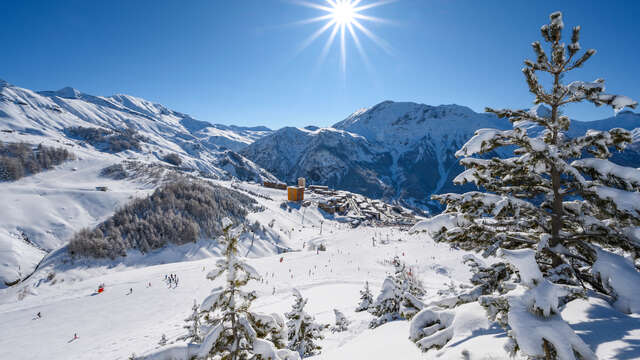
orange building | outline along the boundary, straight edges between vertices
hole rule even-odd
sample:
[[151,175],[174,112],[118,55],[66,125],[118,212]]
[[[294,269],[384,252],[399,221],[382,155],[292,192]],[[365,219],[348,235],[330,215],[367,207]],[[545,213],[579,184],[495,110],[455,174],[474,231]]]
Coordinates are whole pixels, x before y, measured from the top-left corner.
[[288,200],[297,202],[299,201],[303,201],[304,197],[304,187],[294,186],[290,186],[287,188],[288,192]]

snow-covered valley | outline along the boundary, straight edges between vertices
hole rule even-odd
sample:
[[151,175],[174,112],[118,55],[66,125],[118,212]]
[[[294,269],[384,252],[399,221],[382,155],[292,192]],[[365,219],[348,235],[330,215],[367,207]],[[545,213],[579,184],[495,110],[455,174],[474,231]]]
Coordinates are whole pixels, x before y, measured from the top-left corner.
[[[420,104],[385,102],[357,112],[330,128],[284,128],[279,130],[212,125],[138,98],[122,95],[95,97],[69,88],[54,92],[36,92],[0,83],[0,141],[7,144],[25,142],[35,155],[41,151],[38,144],[67,150],[73,156],[57,165],[0,184],[0,359],[123,359],[184,351],[185,320],[194,302],[201,304],[213,288],[224,283],[205,278],[222,256],[221,239],[201,234],[185,245],[155,243],[142,249],[134,240],[116,250],[110,234],[100,235],[95,247],[106,246],[105,254],[119,254],[112,259],[74,254],[69,243],[80,232],[102,226],[129,205],[148,198],[165,185],[181,181],[213,185],[230,193],[234,201],[255,203],[238,214],[243,232],[237,250],[261,277],[247,286],[257,293],[251,310],[282,315],[290,310],[296,288],[308,301],[307,312],[322,324],[334,324],[335,309],[342,313],[349,324],[345,332],[323,331],[318,359],[502,359],[512,356],[510,337],[498,318],[488,319],[488,306],[481,305],[477,272],[469,263],[470,256],[483,271],[505,260],[493,252],[485,259],[456,245],[436,242],[430,233],[408,231],[426,213],[409,209],[442,209],[428,194],[469,190],[471,185],[457,186],[452,183],[462,170],[454,153],[481,127],[509,128],[509,122],[456,105],[429,106]],[[610,296],[591,289],[565,304],[550,304],[598,359],[640,359],[640,319],[636,311],[621,311],[619,297],[628,309],[635,309],[636,284],[618,295],[621,285],[638,277],[630,251],[607,254],[614,260],[596,267]],[[426,293],[415,300],[418,320],[409,321],[396,314],[387,319],[366,311],[355,312],[367,281],[374,296],[388,294],[389,279],[397,273],[396,260],[407,266],[401,271],[422,284]],[[608,172],[633,178],[624,185],[634,190],[638,162],[638,115],[628,111],[610,119],[589,123],[574,122],[569,135],[578,137],[588,129],[604,131],[616,126],[632,130],[628,152],[613,154],[613,161],[630,169],[607,166]],[[307,190],[304,203],[287,202],[287,190],[265,187],[262,183],[293,182],[304,176],[310,185],[329,185],[329,189]],[[168,194],[170,209],[160,216],[175,214],[176,198]],[[232,211],[236,204],[223,197],[221,211]],[[499,207],[487,202],[495,214],[510,202],[502,198]],[[535,137],[541,129],[526,124],[522,127]],[[505,270],[503,280],[516,281],[519,276]],[[508,294],[518,282],[494,291]],[[531,117],[543,116],[544,108],[533,108]],[[175,274],[180,284],[166,282],[167,274]],[[624,204],[634,212],[633,201]],[[617,275],[630,275],[616,282]],[[519,352],[514,358],[527,358]]]
[[[249,263],[258,270],[263,279],[250,285],[259,295],[252,308],[267,313],[285,313],[293,302],[292,289],[297,288],[309,301],[307,310],[321,323],[333,324],[333,308],[342,311],[351,323],[347,332],[333,333],[326,331],[326,339],[319,343],[323,348],[317,359],[460,359],[500,359],[508,356],[502,346],[507,339],[503,330],[487,321],[483,308],[477,302],[457,308],[453,325],[454,337],[442,350],[423,353],[409,340],[409,321],[395,321],[372,330],[367,327],[373,316],[365,312],[354,312],[360,298],[358,293],[368,280],[375,296],[385,278],[393,269],[389,262],[395,256],[401,257],[423,282],[427,291],[425,303],[443,298],[437,291],[469,283],[470,272],[462,260],[466,252],[451,249],[445,244],[436,244],[425,234],[408,234],[405,228],[353,227],[326,219],[320,236],[320,221],[325,218],[313,207],[303,214],[300,210],[285,211],[279,208],[279,201],[259,198],[266,211],[251,214],[252,219],[268,222],[275,218],[274,228],[293,229],[285,243],[295,251],[282,254],[249,253]],[[144,262],[126,265],[115,262],[105,266],[73,267],[58,271],[48,280],[52,268],[45,267],[24,283],[1,291],[0,299],[0,358],[41,359],[125,359],[133,353],[140,357],[162,347],[157,344],[164,333],[169,347],[181,344],[176,339],[186,332],[182,327],[195,299],[199,304],[216,284],[204,278],[216,260],[199,254],[187,245],[181,249],[174,247],[148,254],[164,264],[146,266]],[[601,299],[590,297],[573,303],[563,310],[563,315],[602,359],[632,359],[640,356],[640,318],[619,313]],[[283,192],[246,184],[246,188],[275,198]],[[168,286],[164,279],[166,274],[176,274],[180,280],[178,287]],[[327,252],[312,250],[311,244],[326,243]],[[105,291],[98,295],[96,291],[100,283],[105,283]],[[376,246],[372,246],[372,239],[377,239]]]

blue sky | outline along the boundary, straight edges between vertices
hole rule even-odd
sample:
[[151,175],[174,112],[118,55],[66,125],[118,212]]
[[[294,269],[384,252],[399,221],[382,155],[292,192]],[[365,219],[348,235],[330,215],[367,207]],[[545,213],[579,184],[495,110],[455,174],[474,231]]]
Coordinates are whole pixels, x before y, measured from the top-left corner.
[[[457,103],[481,112],[484,107],[526,107],[532,103],[520,70],[524,58],[533,57],[530,42],[540,39],[539,27],[547,21],[549,12],[563,10],[566,27],[582,25],[581,45],[599,50],[593,59],[566,80],[605,78],[610,91],[640,99],[640,73],[638,67],[640,25],[636,22],[640,1],[587,1],[401,0],[366,10],[364,14],[386,19],[389,23],[362,22],[366,27],[391,45],[390,54],[359,33],[372,68],[367,68],[350,39],[346,43],[346,72],[340,70],[340,43],[335,42],[323,63],[319,62],[328,32],[298,54],[296,49],[324,23],[290,25],[294,22],[325,14],[318,10],[282,0],[184,1],[155,0],[115,1],[0,1],[0,78],[20,86],[36,90],[48,90],[71,86],[93,95],[130,94],[163,104],[199,119],[216,123],[272,127],[334,124],[358,108],[371,106],[383,100],[412,101],[433,105]],[[572,118],[591,120],[612,116],[611,110],[583,105],[565,109]],[[321,5],[325,0],[307,0]],[[362,0],[363,6],[376,0]]]

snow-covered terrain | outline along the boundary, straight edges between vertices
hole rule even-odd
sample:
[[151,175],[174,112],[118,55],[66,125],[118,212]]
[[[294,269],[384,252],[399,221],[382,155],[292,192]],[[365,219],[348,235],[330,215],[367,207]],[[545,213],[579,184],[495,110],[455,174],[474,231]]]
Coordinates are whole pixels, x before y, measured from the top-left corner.
[[[171,167],[164,159],[169,154],[177,155],[181,161],[180,170],[196,174],[200,173],[211,178],[237,178],[255,181],[276,180],[274,176],[234,151],[271,132],[265,127],[248,128],[210,124],[136,97],[125,95],[106,97],[88,95],[71,88],[52,91],[35,92],[0,81],[0,142],[22,142],[68,149],[77,159],[50,170],[12,182],[0,182],[0,197],[4,205],[0,209],[0,288],[30,274],[45,254],[65,244],[73,233],[84,227],[96,225],[134,197],[145,195],[158,184],[143,177],[130,181],[117,181],[99,175],[103,168],[126,160]],[[73,127],[94,128],[115,132],[132,128],[141,139],[140,148],[115,152],[71,135],[69,131]],[[106,187],[107,191],[97,191],[97,187]]]
[[[385,101],[370,108],[359,110],[327,129],[314,129],[283,128],[258,140],[240,152],[282,180],[293,181],[298,177],[303,176],[318,184],[326,184],[339,188],[361,193],[371,197],[389,200],[403,200],[407,205],[439,212],[438,204],[430,201],[430,194],[465,191],[470,188],[452,185],[452,180],[463,170],[454,154],[474,133],[477,129],[486,128],[506,129],[512,127],[506,119],[499,119],[491,114],[477,113],[466,107],[458,105],[431,106],[417,103]],[[572,121],[570,135],[584,134],[587,129],[607,130],[616,127],[637,131],[640,126],[640,115],[629,111],[622,111],[616,117],[590,122]],[[637,141],[626,152],[614,154],[613,161],[628,166],[640,167],[640,155]],[[549,111],[542,107],[537,107],[536,111]]]
[[[476,301],[431,314],[427,311],[470,287],[469,253],[433,241],[427,233],[409,233],[407,224],[417,220],[408,210],[364,198],[378,198],[424,209],[437,210],[429,194],[464,190],[453,186],[451,180],[462,171],[454,153],[480,128],[510,129],[509,122],[456,105],[427,106],[422,104],[385,102],[356,112],[330,128],[285,128],[275,131],[262,127],[249,128],[211,124],[129,95],[93,96],[71,89],[35,92],[0,81],[0,141],[67,148],[76,157],[52,169],[0,185],[0,359],[126,359],[133,353],[143,357],[163,347],[158,343],[164,333],[170,347],[185,344],[176,339],[186,332],[182,327],[195,299],[199,304],[217,283],[205,279],[220,254],[219,241],[202,238],[186,245],[171,245],[145,254],[130,249],[125,257],[114,259],[72,258],[67,249],[69,239],[82,228],[93,228],[132,200],[150,195],[163,182],[186,176],[229,188],[255,199],[262,210],[249,213],[246,224],[258,223],[262,230],[241,236],[239,250],[263,278],[250,286],[259,296],[252,308],[259,312],[283,314],[291,309],[293,288],[309,299],[306,310],[322,323],[333,324],[336,309],[351,323],[345,332],[326,332],[318,359],[500,359],[508,357],[506,331],[486,318],[486,310]],[[591,292],[559,309],[563,318],[600,359],[640,359],[640,316],[619,311],[636,311],[637,286],[626,287],[618,274],[638,275],[632,263],[611,253],[595,268],[606,286],[624,290],[617,302]],[[442,342],[443,348],[424,353],[408,338],[416,332],[406,320],[391,321],[371,330],[372,314],[355,311],[367,280],[375,297],[394,268],[390,262],[397,256],[424,285],[425,324],[437,317],[439,330],[419,341],[422,345]],[[573,122],[569,135],[618,127],[633,129],[634,142],[628,152],[613,155],[615,164],[640,167],[640,115],[622,110],[616,117],[589,123]],[[305,192],[306,204],[285,203],[287,191],[261,187],[261,180],[294,182],[301,175],[310,184],[328,185],[363,195],[331,191]],[[135,142],[115,151],[102,138],[97,142],[77,136],[71,127],[97,128]],[[120,164],[132,167],[124,177],[104,176],[103,169]],[[327,214],[317,206],[349,205],[344,214]],[[167,286],[166,274],[177,274],[180,286]],[[622,170],[612,165],[606,171],[618,174]],[[104,293],[96,293],[100,283],[106,285]],[[539,106],[532,111],[541,112],[548,110]],[[632,196],[626,204],[635,208]]]
[[[315,207],[286,210],[279,207],[285,192],[240,182],[240,188],[265,196],[256,198],[266,210],[249,215],[249,219],[272,225],[272,229],[282,235],[283,244],[296,251],[283,254],[268,255],[268,251],[252,250],[249,237],[243,240],[242,248],[248,250],[250,262],[264,279],[251,285],[260,295],[252,308],[258,311],[283,313],[289,310],[293,301],[292,290],[296,287],[309,301],[307,309],[321,323],[334,324],[334,309],[342,311],[351,322],[347,331],[338,333],[325,332],[326,339],[319,342],[323,349],[316,359],[436,359],[500,359],[508,357],[502,346],[507,339],[503,329],[487,321],[483,308],[474,302],[455,309],[451,329],[454,338],[442,349],[422,353],[409,339],[409,321],[395,321],[369,330],[370,313],[355,311],[364,282],[368,281],[375,296],[392,268],[389,262],[394,256],[400,257],[423,282],[427,291],[425,303],[448,296],[437,291],[468,283],[470,272],[462,260],[465,252],[450,249],[447,244],[436,244],[424,233],[411,235],[399,228],[352,227],[327,218]],[[41,359],[125,359],[133,353],[139,356],[155,351],[162,334],[167,335],[168,347],[181,344],[175,339],[186,332],[182,327],[194,300],[200,302],[216,284],[205,278],[206,272],[212,269],[216,260],[208,257],[214,252],[202,251],[189,246],[171,247],[138,258],[134,253],[128,263],[110,262],[100,265],[64,266],[51,262],[22,284],[0,291],[0,358]],[[573,302],[561,312],[585,342],[603,359],[632,359],[640,356],[640,317],[620,313],[602,300],[592,297]],[[168,287],[164,280],[165,274],[176,274],[180,279],[178,287]],[[319,243],[325,243],[327,251],[312,250]],[[101,283],[106,284],[104,293],[97,294],[96,290]],[[217,182],[224,186],[231,186],[229,182]],[[376,239],[376,246],[372,247],[372,238]]]
[[97,128],[106,131],[116,131],[134,130],[141,143],[139,150],[126,149],[113,155],[123,158],[147,161],[162,161],[167,154],[177,154],[183,162],[180,166],[202,171],[219,178],[234,176],[249,180],[274,179],[273,176],[235,152],[272,131],[264,127],[248,128],[210,124],[143,99],[127,95],[115,95],[108,97],[88,95],[70,87],[55,91],[45,91],[37,92],[0,82],[0,141],[10,142],[21,141],[37,144],[43,142],[54,142],[73,152],[87,152],[92,155],[102,149],[81,138],[75,137],[69,132],[72,127]]
[[[4,282],[12,282],[30,274],[45,254],[64,244],[74,233],[83,227],[94,226],[111,214],[118,207],[136,197],[146,195],[153,185],[128,181],[117,181],[97,176],[101,169],[111,162],[103,160],[94,159],[71,161],[54,170],[48,171],[0,185],[0,196],[3,200],[3,205],[0,209],[0,250],[2,262],[0,264],[0,287],[5,287]],[[96,191],[96,186],[107,186],[110,191]]]

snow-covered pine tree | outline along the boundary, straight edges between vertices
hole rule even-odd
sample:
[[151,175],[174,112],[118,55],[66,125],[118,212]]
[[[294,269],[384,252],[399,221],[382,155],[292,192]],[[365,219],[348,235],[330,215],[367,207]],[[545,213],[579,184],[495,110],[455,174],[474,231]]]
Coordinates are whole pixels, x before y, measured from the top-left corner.
[[251,359],[294,359],[298,357],[285,349],[278,350],[272,341],[266,338],[276,339],[281,330],[277,325],[278,320],[266,315],[259,315],[249,311],[252,301],[256,299],[256,295],[254,291],[249,292],[242,289],[250,280],[259,280],[258,273],[249,265],[244,262],[238,257],[237,238],[231,234],[232,221],[225,217],[223,221],[224,236],[221,240],[223,258],[217,261],[216,268],[207,274],[207,278],[214,280],[225,275],[225,285],[214,289],[200,306],[207,329],[196,351],[191,351],[190,355],[198,359],[226,359],[230,360]]
[[334,309],[335,319],[335,324],[331,329],[332,332],[342,332],[348,330],[348,325],[349,327],[350,322],[343,313],[336,309]]
[[406,264],[396,256],[393,260],[394,270],[394,274],[389,276],[384,280],[381,291],[375,301],[369,308],[369,312],[373,314],[377,318],[370,322],[369,327],[374,328],[390,321],[401,319],[411,319],[418,312],[422,309],[424,305],[421,300],[425,293],[422,283],[411,272],[406,269]]
[[369,308],[373,303],[373,297],[371,292],[369,288],[368,281],[365,281],[365,286],[363,290],[360,290],[360,299],[361,299],[360,303],[356,309],[355,311],[358,312],[365,311],[369,309]]
[[300,292],[294,288],[293,293],[295,301],[290,312],[286,313],[288,331],[289,349],[297,352],[302,358],[318,354],[322,347],[317,344],[317,340],[323,339],[322,331],[328,327],[328,325],[315,323],[315,318],[304,311],[304,307],[306,306],[308,299],[303,298]]
[[168,340],[165,334],[162,334],[161,338],[158,343],[161,346],[165,346],[167,344]]
[[287,345],[287,332],[286,325],[283,318],[280,314],[272,313],[271,315],[261,314],[251,312],[249,315],[249,319],[253,327],[256,331],[257,337],[268,340],[278,349],[284,349]]
[[[559,300],[569,301],[576,297],[576,289],[587,288],[612,296],[618,308],[628,311],[640,311],[640,301],[631,299],[633,294],[618,281],[614,269],[624,269],[624,279],[638,279],[638,272],[617,255],[603,249],[625,252],[637,258],[640,254],[640,244],[629,229],[640,224],[640,170],[616,165],[607,160],[612,149],[623,150],[631,140],[630,132],[619,128],[603,131],[589,130],[585,135],[571,138],[567,134],[571,120],[560,112],[564,105],[586,101],[599,105],[610,105],[616,113],[626,107],[636,108],[637,103],[624,96],[604,94],[604,81],[562,83],[564,74],[583,65],[596,51],[591,49],[578,56],[580,26],[573,28],[571,42],[567,47],[561,41],[564,24],[560,11],[550,15],[550,23],[541,27],[542,36],[551,49],[549,56],[538,41],[532,43],[537,60],[526,60],[523,70],[530,92],[535,96],[534,104],[548,106],[549,112],[501,109],[485,109],[501,118],[508,118],[513,124],[513,130],[480,129],[456,154],[467,169],[453,181],[459,184],[472,182],[486,191],[437,195],[433,197],[446,205],[446,211],[423,225],[436,241],[444,241],[466,250],[482,251],[484,255],[502,254],[519,273],[520,284],[504,296],[479,298],[493,318],[509,319],[501,323],[511,328],[510,334],[514,340],[512,350],[522,350],[527,356],[572,359],[574,351],[584,358],[592,358],[590,351],[562,320],[558,312]],[[483,159],[474,156],[488,153],[505,146],[513,147],[512,157]],[[540,322],[531,326],[550,330],[529,332],[518,321],[528,321],[524,309],[539,316]],[[551,81],[551,89],[546,91],[538,78],[538,73],[546,73]],[[572,340],[564,345],[557,343],[553,337]],[[540,129],[539,135],[528,132]],[[605,266],[614,261],[616,266]]]
[[178,338],[178,340],[185,341],[191,343],[202,343],[201,330],[201,324],[199,308],[195,299],[192,309],[192,313],[185,319],[186,325],[182,326],[187,330],[187,334],[184,335]]

